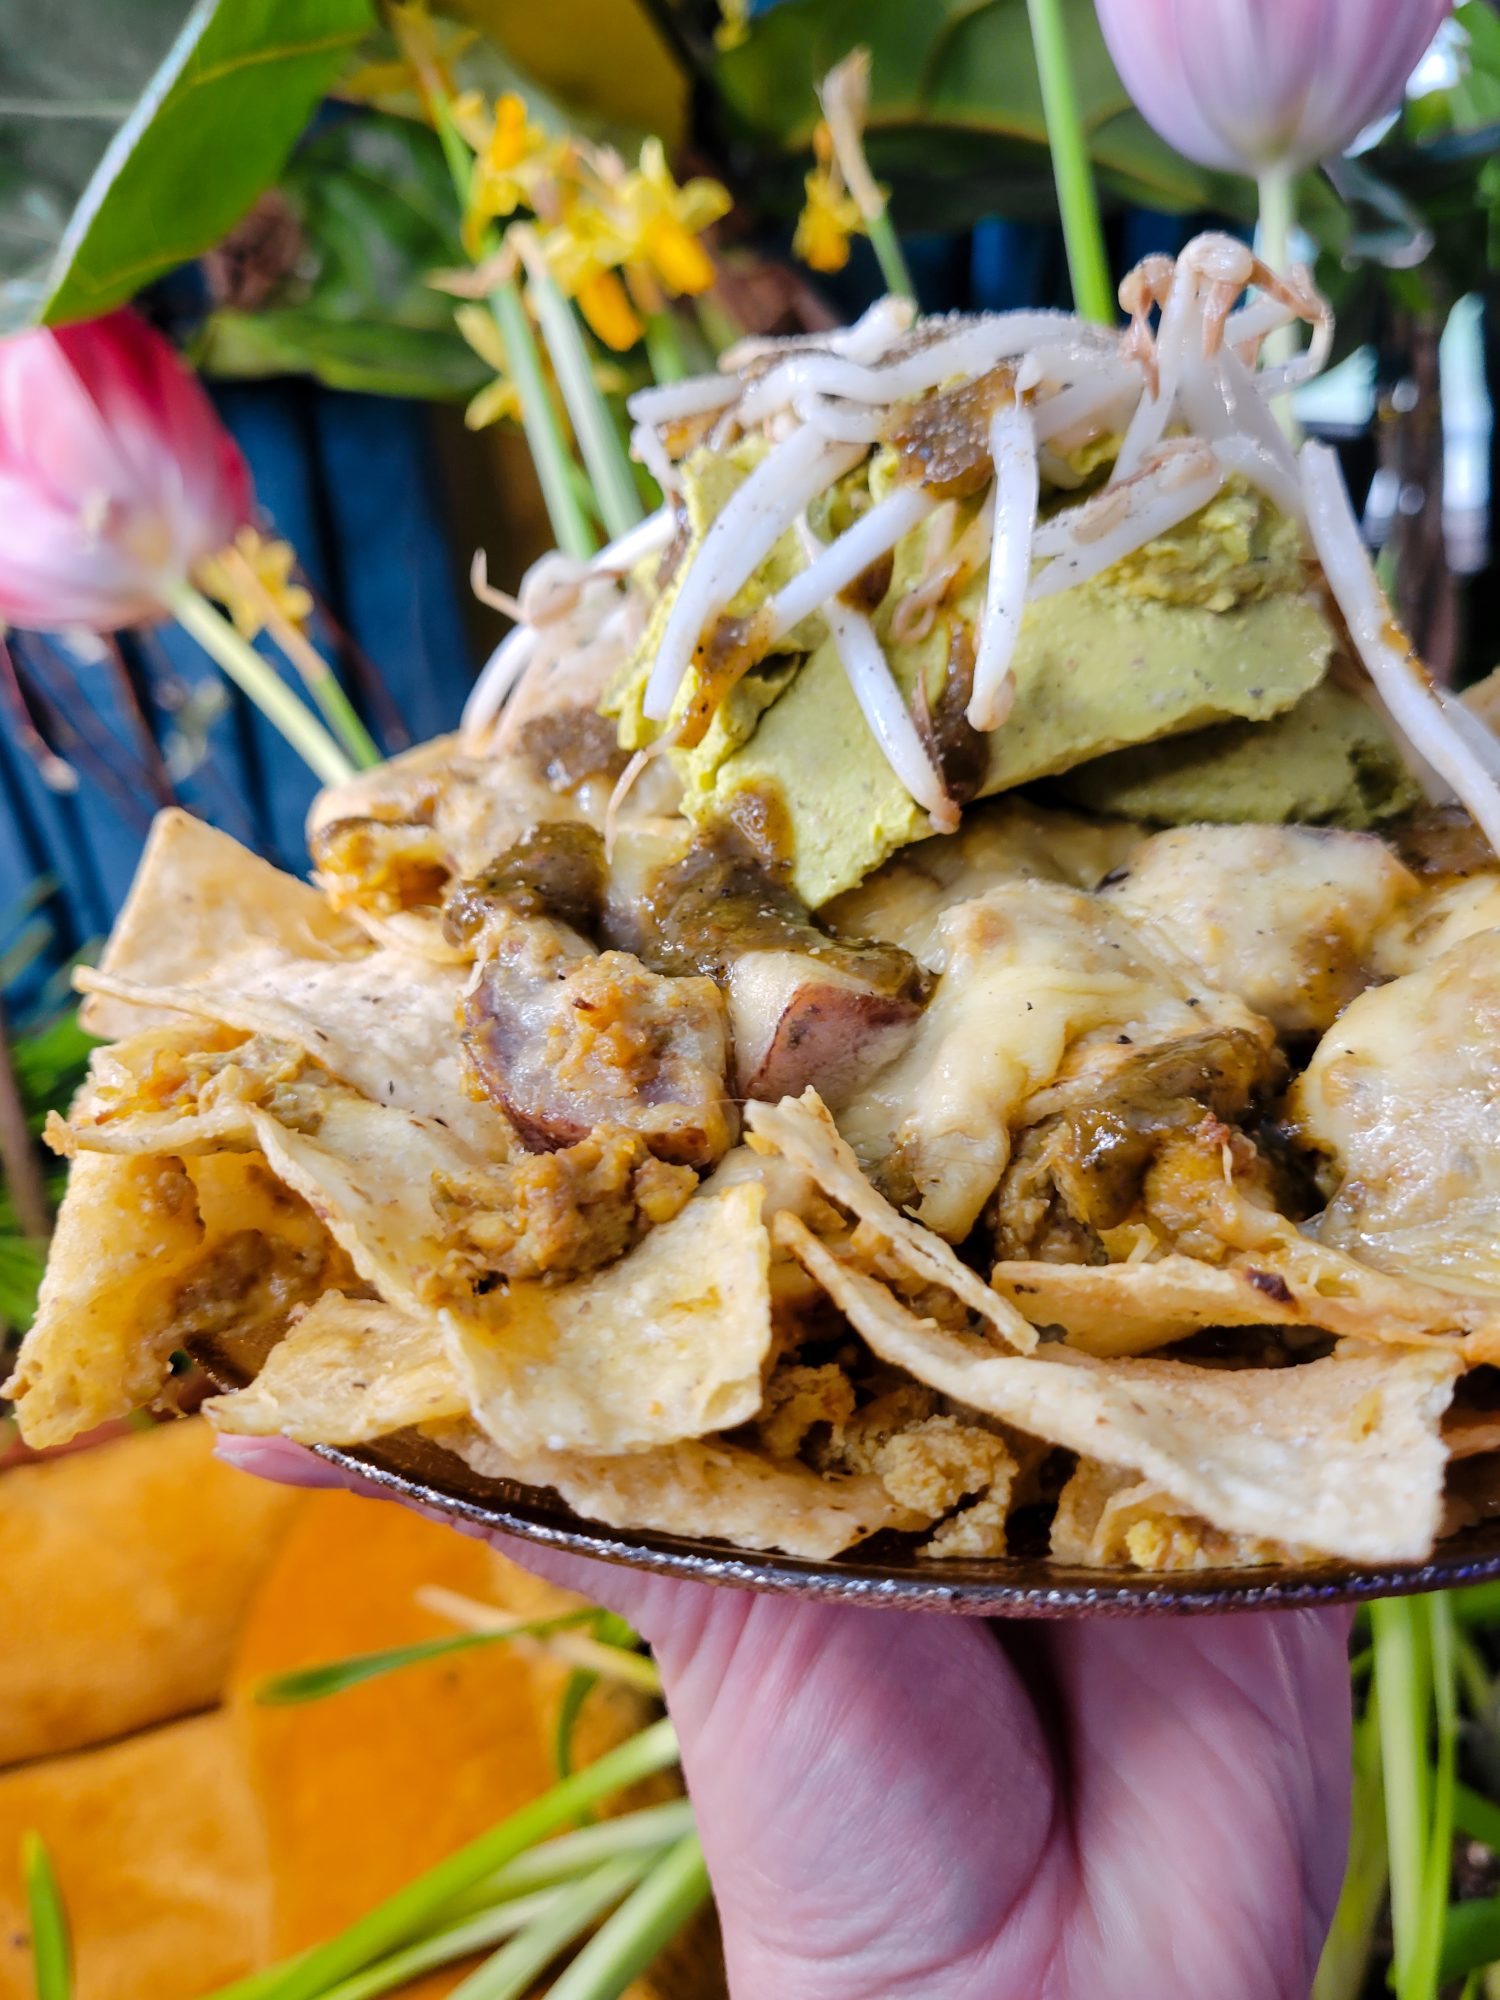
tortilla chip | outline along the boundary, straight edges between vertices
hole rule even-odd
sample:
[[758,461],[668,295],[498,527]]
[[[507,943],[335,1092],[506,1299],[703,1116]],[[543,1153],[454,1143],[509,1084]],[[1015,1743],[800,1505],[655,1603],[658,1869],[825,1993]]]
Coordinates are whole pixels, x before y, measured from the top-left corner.
[[[287,1310],[299,1297],[295,1271],[277,1272],[274,1245],[305,1269],[306,1280],[336,1281],[337,1272],[327,1269],[327,1238],[312,1212],[277,1187],[254,1154],[223,1154],[187,1161],[172,1157],[123,1158],[87,1153],[75,1160],[56,1227],[34,1322],[21,1347],[14,1375],[0,1392],[14,1398],[22,1435],[34,1447],[55,1445],[151,1402],[160,1391],[172,1352],[184,1342],[184,1311],[221,1312],[223,1323],[245,1328]],[[225,1254],[237,1246],[248,1269],[237,1274]],[[267,1238],[267,1254],[250,1255],[256,1233]],[[201,1281],[207,1292],[196,1300],[189,1289]],[[237,1297],[227,1289],[232,1280],[243,1288]]]
[[174,1300],[188,1273],[203,1260],[206,1240],[191,1181],[179,1160],[87,1158],[76,1161],[57,1222],[35,1318],[23,1343],[14,1374],[0,1392],[13,1398],[23,1437],[34,1447],[54,1446],[151,1401],[165,1377],[174,1339]]
[[1153,1351],[1206,1328],[1277,1325],[1317,1328],[1337,1335],[1410,1345],[1439,1341],[1458,1349],[1465,1331],[1482,1347],[1500,1342],[1495,1313],[1478,1302],[1377,1273],[1288,1229],[1280,1241],[1268,1242],[1264,1253],[1214,1266],[1177,1253],[1144,1262],[1096,1266],[1020,1261],[997,1264],[991,1282],[1037,1327],[1061,1327],[1071,1346],[1103,1359]]
[[1130,1567],[1158,1572],[1251,1566],[1279,1562],[1307,1562],[1311,1553],[1258,1537],[1225,1535],[1130,1470],[1083,1458],[1062,1491],[1051,1529],[1050,1552],[1056,1561],[1088,1567]]
[[[587,1278],[554,1287],[518,1283],[464,1309],[424,1310],[402,1262],[424,1254],[420,1238],[398,1238],[411,1213],[394,1200],[402,1185],[402,1162],[392,1162],[390,1201],[373,1203],[368,1183],[381,1164],[378,1149],[351,1169],[303,1135],[274,1130],[267,1120],[263,1133],[279,1170],[316,1200],[363,1275],[380,1285],[392,1304],[322,1300],[274,1352],[253,1389],[214,1405],[213,1416],[226,1429],[290,1435],[307,1442],[353,1442],[468,1411],[499,1447],[518,1454],[552,1451],[611,1455],[648,1449],[748,1422],[762,1404],[762,1373],[772,1345],[768,1235],[760,1221],[761,1190],[751,1182],[692,1199],[674,1220],[652,1231],[627,1257]],[[339,1214],[345,1201],[358,1209],[352,1227]]]
[[187,985],[149,985],[102,972],[80,971],[79,988],[154,1009],[167,1008],[300,1046],[332,1074],[375,1103],[393,1106],[445,1124],[476,1161],[504,1160],[515,1149],[511,1126],[498,1106],[470,1095],[462,1058],[457,1018],[466,974],[386,947],[321,962],[268,945],[251,951],[227,952],[214,969]]
[[354,1299],[332,1290],[323,1294],[272,1350],[252,1385],[237,1394],[210,1399],[204,1412],[222,1429],[240,1434],[282,1436],[304,1443],[359,1444],[413,1425],[456,1418],[468,1412],[467,1396],[433,1322],[407,1317],[378,1301]]
[[[128,896],[100,964],[102,973],[144,986],[175,986],[210,974],[252,945],[270,945],[301,959],[327,958],[363,948],[359,931],[308,884],[277,869],[223,833],[176,807],[157,814]],[[151,1025],[170,1024],[173,1017],[154,1007],[143,1007],[100,994],[86,1002],[80,1018],[87,1031],[105,1039],[118,1039]]]
[[467,1424],[432,1433],[482,1476],[553,1489],[577,1513],[609,1527],[721,1540],[746,1548],[774,1551],[823,1562],[885,1528],[915,1528],[925,1523],[895,1502],[878,1479],[868,1476],[824,1477],[797,1463],[773,1460],[735,1445],[691,1442],[621,1458],[592,1458],[569,1454],[508,1455]]
[[770,1241],[761,1218],[762,1192],[753,1182],[693,1197],[673,1219],[650,1231],[628,1255],[597,1273],[558,1287],[513,1284],[488,1328],[472,1316],[444,1315],[455,1336],[454,1355],[478,1423],[497,1445],[512,1452],[569,1451],[614,1456],[721,1431],[749,1421],[761,1406],[763,1372],[771,1352]]
[[1037,1344],[1035,1331],[1009,1302],[1002,1299],[962,1262],[943,1239],[895,1209],[870,1183],[816,1092],[810,1087],[800,1099],[784,1098],[776,1105],[754,1102],[745,1107],[749,1130],[813,1179],[827,1197],[847,1209],[888,1242],[894,1255],[920,1282],[946,1288],[1020,1353],[1030,1352]]
[[904,1370],[958,1403],[1002,1419],[1027,1433],[1137,1473],[1220,1530],[1294,1543],[1353,1560],[1417,1560],[1429,1553],[1439,1525],[1446,1453],[1439,1428],[1462,1363],[1456,1353],[1434,1349],[1372,1350],[1281,1369],[1224,1370],[1135,1358],[1104,1361],[1057,1347],[1023,1359],[997,1353],[979,1338],[950,1333],[915,1317],[878,1281],[842,1262],[791,1217],[783,1217],[783,1235],[881,1360]]

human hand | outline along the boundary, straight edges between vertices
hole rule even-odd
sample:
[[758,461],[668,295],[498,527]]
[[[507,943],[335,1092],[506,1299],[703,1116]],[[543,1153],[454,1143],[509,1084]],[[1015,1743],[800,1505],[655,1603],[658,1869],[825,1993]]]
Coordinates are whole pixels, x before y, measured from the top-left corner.
[[[660,1667],[719,1907],[733,2000],[1198,2000],[1306,2000],[1344,1868],[1349,1780],[1348,1614],[1336,1611],[990,1625],[947,1616],[862,1609],[722,1589],[616,1568],[493,1535],[502,1554],[624,1616],[650,1643]],[[223,1438],[219,1454],[246,1469],[299,1483],[359,1486],[309,1454],[276,1441]]]

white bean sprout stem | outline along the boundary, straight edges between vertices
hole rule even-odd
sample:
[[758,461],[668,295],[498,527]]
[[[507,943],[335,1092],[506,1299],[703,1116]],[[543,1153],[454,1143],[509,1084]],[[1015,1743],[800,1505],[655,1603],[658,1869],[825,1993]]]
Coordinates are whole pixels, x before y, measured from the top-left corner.
[[978,730],[994,730],[1007,719],[1015,695],[1011,665],[1024,614],[1039,495],[1039,471],[1031,418],[1024,405],[1014,403],[996,410],[990,421],[988,443],[994,469],[994,526],[987,583],[967,719]]
[[[953,831],[959,823],[959,810],[921,738],[908,705],[895,680],[870,620],[835,596],[823,608],[839,659],[865,720],[895,774],[912,798],[927,811],[937,832]],[[819,558],[821,546],[803,516],[797,523],[798,538],[811,567]]]
[[539,633],[533,626],[522,624],[515,627],[495,648],[476,681],[463,708],[461,719],[461,735],[470,742],[482,736],[492,723],[515,685],[530,664],[539,644]]
[[649,719],[660,722],[667,718],[707,626],[720,615],[807,506],[865,455],[866,447],[830,442],[808,427],[798,427],[753,470],[712,523],[684,577],[666,623],[646,687],[642,710]]
[[827,545],[814,540],[810,561],[770,602],[765,641],[768,648],[812,613],[823,609],[867,569],[896,547],[897,542],[939,506],[937,497],[915,485],[901,485],[874,506],[851,527]]
[[1176,448],[1169,444],[1127,487],[1108,488],[1095,500],[1071,511],[1048,527],[1066,525],[1071,532],[1066,543],[1049,537],[1046,546],[1058,548],[1052,560],[1031,579],[1028,599],[1035,602],[1094,577],[1197,512],[1216,496],[1224,482],[1224,470],[1208,446],[1198,441],[1181,441]]
[[1500,853],[1500,745],[1476,715],[1442,698],[1390,612],[1364,544],[1334,451],[1311,441],[1302,448],[1301,464],[1310,533],[1325,575],[1359,655],[1392,722],[1419,759],[1450,787],[1496,850]]

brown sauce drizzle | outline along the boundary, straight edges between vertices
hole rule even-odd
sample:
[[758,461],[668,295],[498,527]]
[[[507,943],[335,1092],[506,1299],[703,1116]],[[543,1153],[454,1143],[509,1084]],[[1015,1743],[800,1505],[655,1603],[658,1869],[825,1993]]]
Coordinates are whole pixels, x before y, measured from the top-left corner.
[[925,999],[931,979],[906,950],[877,941],[836,939],[821,929],[785,879],[768,872],[751,834],[724,822],[700,835],[683,856],[660,871],[631,909],[606,920],[605,943],[633,951],[650,969],[673,975],[706,974],[722,981],[737,958],[751,950],[791,950],[858,978],[879,992],[910,999]]
[[603,905],[607,879],[602,836],[596,829],[574,821],[542,822],[479,873],[455,886],[444,909],[444,933],[455,944],[472,943],[498,906],[525,917],[552,917],[586,934],[597,925]]
[[570,791],[590,777],[602,774],[617,778],[624,768],[627,756],[620,748],[614,723],[590,708],[576,707],[538,715],[524,724],[520,732],[520,747],[540,777],[555,790]]
[[989,421],[996,407],[1015,400],[1014,369],[1004,363],[984,375],[944,392],[934,393],[898,408],[886,436],[900,457],[900,476],[947,500],[971,497],[989,483],[993,473],[988,441]]
[[976,655],[972,633],[964,621],[953,619],[945,681],[936,702],[929,701],[924,680],[920,678],[915,692],[914,718],[924,742],[939,769],[949,796],[961,807],[978,795],[988,768],[990,746],[988,737],[969,723],[965,712],[972,694]]

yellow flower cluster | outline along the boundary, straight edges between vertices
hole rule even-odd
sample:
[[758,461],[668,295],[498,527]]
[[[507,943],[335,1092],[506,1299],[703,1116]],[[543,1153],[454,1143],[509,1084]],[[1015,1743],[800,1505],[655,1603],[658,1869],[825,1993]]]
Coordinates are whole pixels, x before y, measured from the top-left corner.
[[314,607],[309,590],[291,579],[297,556],[287,541],[265,539],[251,526],[239,528],[231,546],[198,564],[195,579],[206,594],[223,604],[239,634],[252,640],[273,617],[300,631]]
[[732,205],[727,191],[716,181],[700,177],[678,185],[659,139],[644,141],[637,166],[630,169],[614,151],[568,136],[554,137],[532,122],[522,99],[513,93],[501,97],[489,113],[474,93],[453,100],[449,116],[475,157],[464,226],[464,246],[476,260],[483,255],[495,225],[529,212],[540,253],[556,283],[577,305],[595,334],[614,350],[628,349],[642,335],[642,316],[662,310],[667,297],[702,293],[713,283],[713,264],[700,235]]
[[643,143],[637,168],[627,169],[617,156],[601,149],[592,156],[560,218],[537,231],[542,254],[559,287],[574,299],[596,336],[616,351],[628,348],[642,335],[642,316],[662,311],[667,297],[700,294],[713,284],[714,266],[700,236],[732,206],[727,190],[714,180],[697,177],[680,186],[670,171],[661,141],[652,137]]
[[851,238],[866,231],[866,222],[853,195],[848,191],[835,152],[829,124],[823,119],[814,132],[815,167],[804,178],[806,201],[799,217],[793,241],[793,253],[815,271],[829,273],[842,269],[848,262]]

